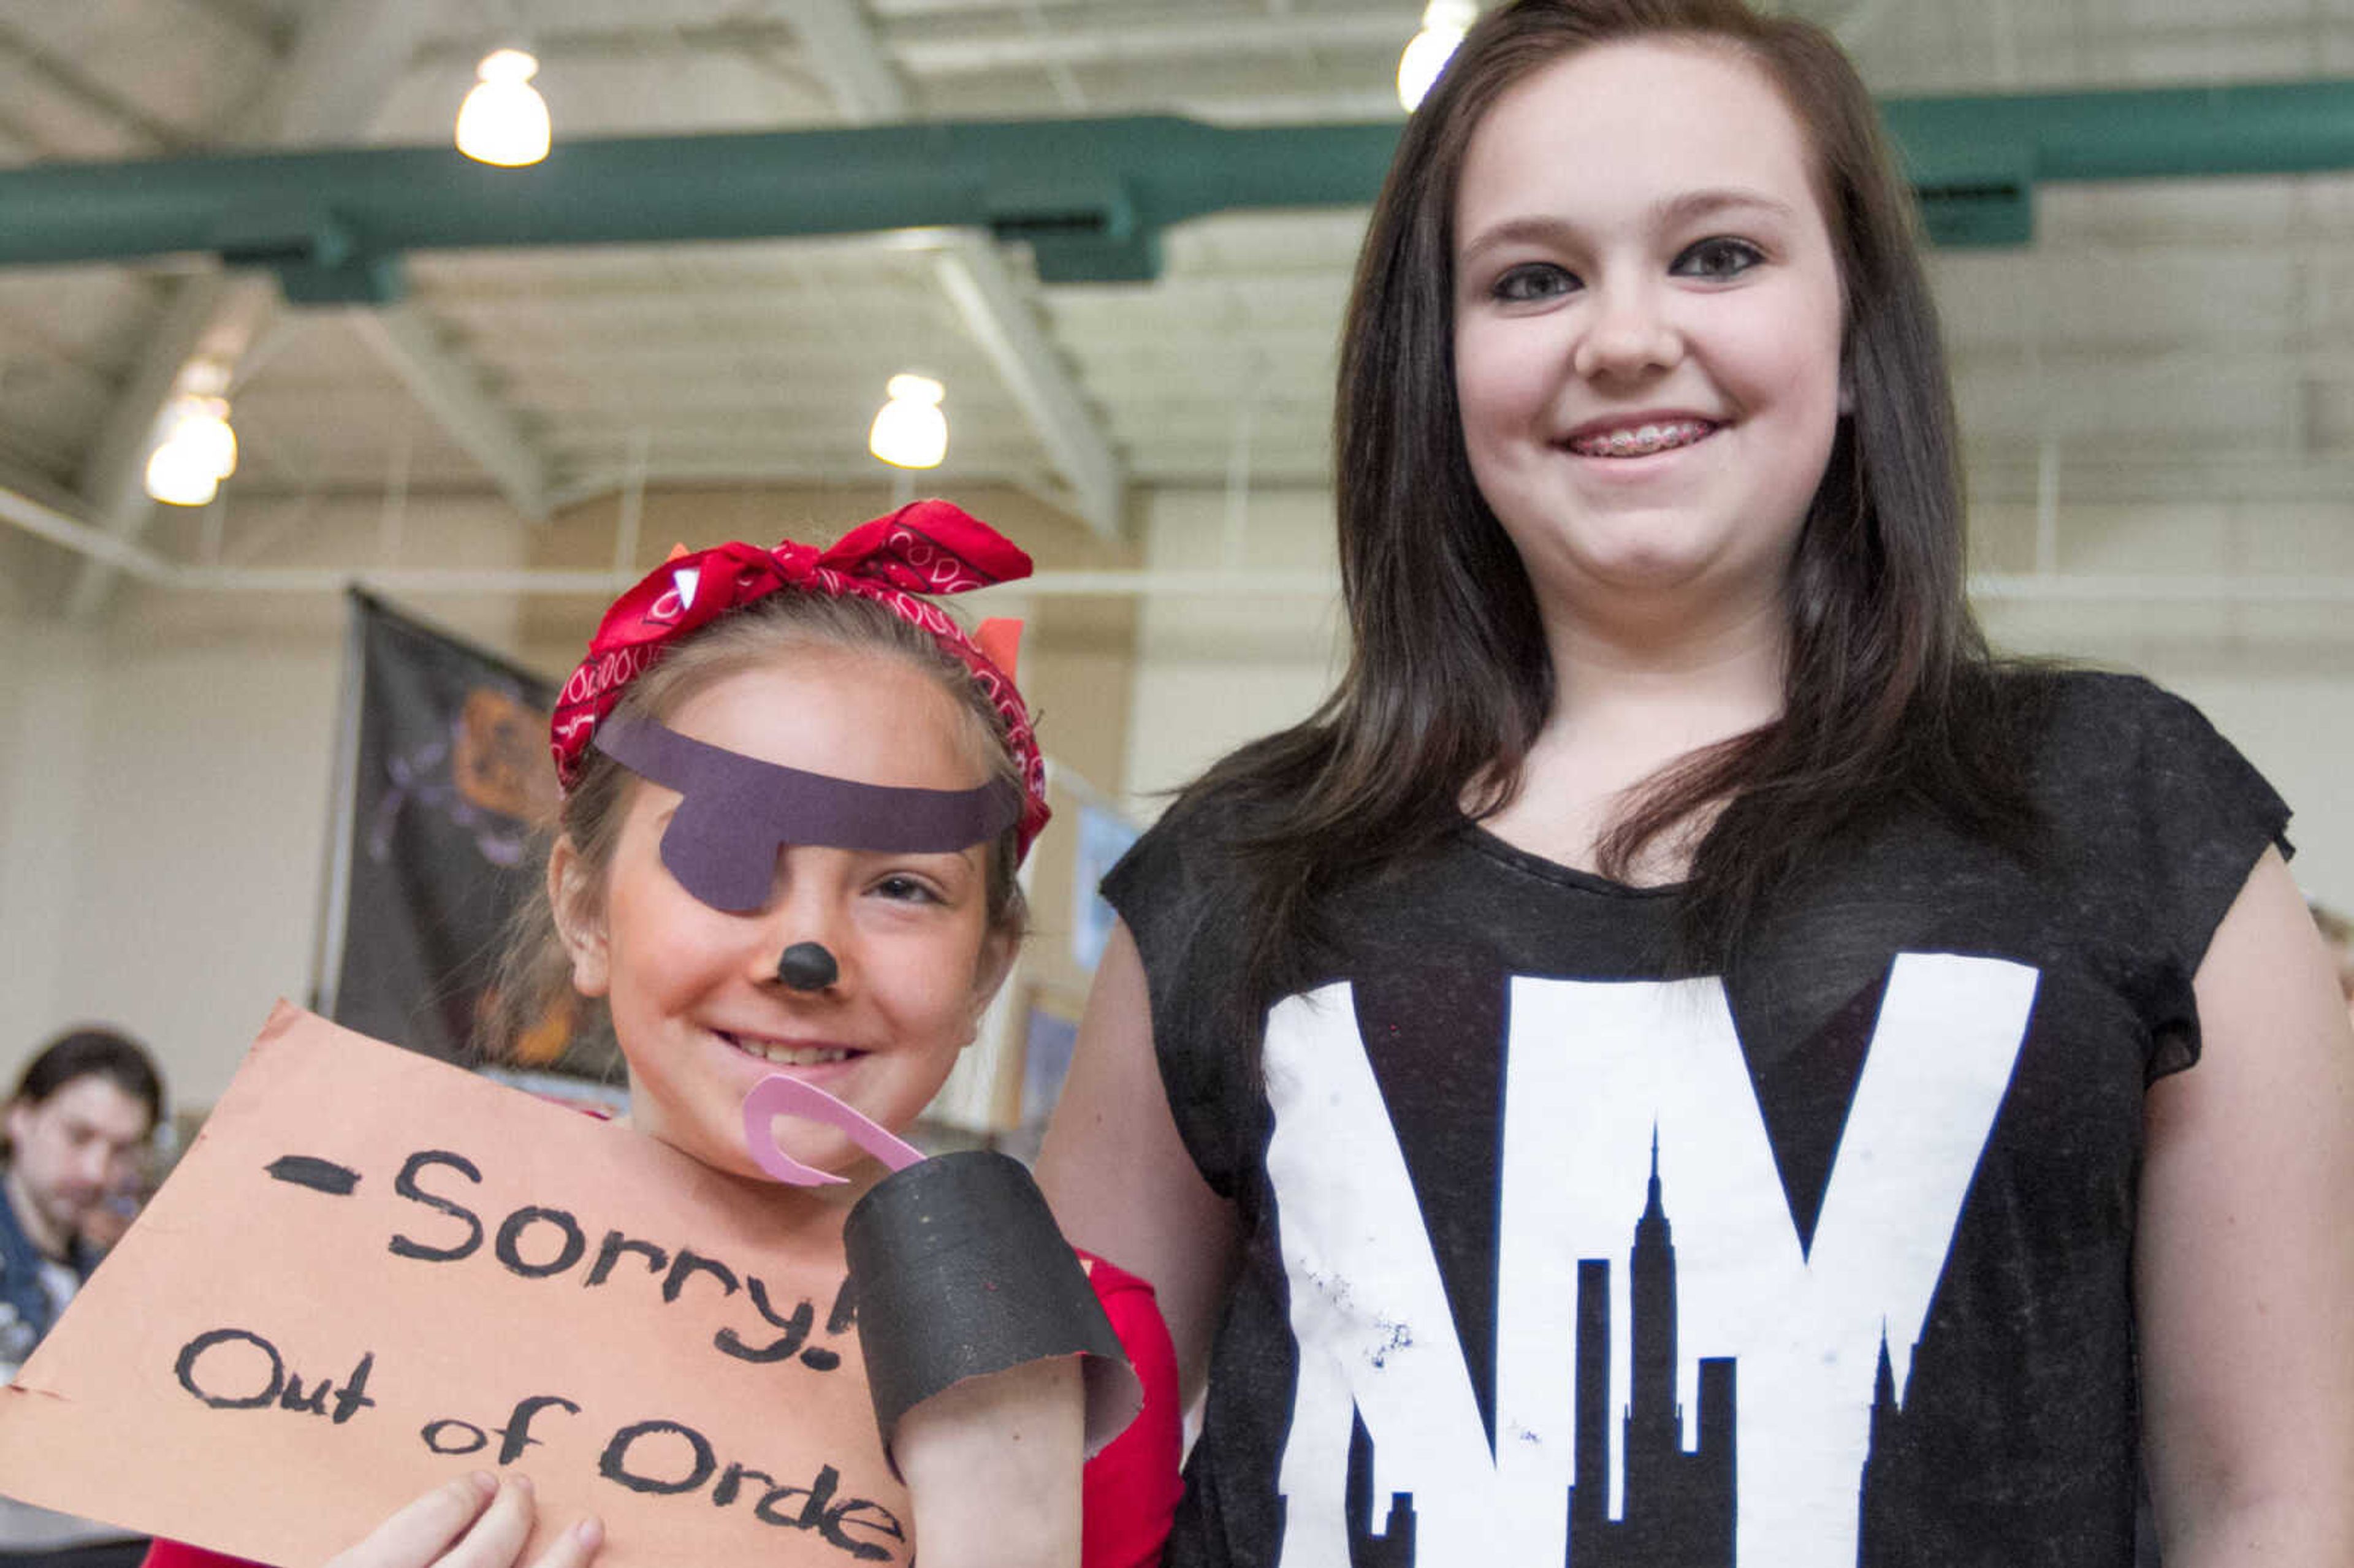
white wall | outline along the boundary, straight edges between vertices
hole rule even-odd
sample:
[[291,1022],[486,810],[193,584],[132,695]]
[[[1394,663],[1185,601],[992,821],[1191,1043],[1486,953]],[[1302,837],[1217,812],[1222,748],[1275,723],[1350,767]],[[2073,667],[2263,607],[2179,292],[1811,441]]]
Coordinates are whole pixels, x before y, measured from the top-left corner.
[[1204,597],[1158,597],[1146,600],[1140,623],[1126,772],[1130,811],[1143,821],[1157,816],[1172,790],[1237,745],[1304,718],[1330,690],[1346,658],[1329,492],[1271,491],[1252,496],[1241,529],[1234,529],[1226,498],[1214,492],[1161,492],[1143,508],[1148,569],[1197,571],[1238,569],[1330,572],[1334,590],[1327,596],[1219,599]]
[[30,1042],[44,1033],[61,1011],[55,998],[82,850],[79,793],[84,777],[99,639],[68,634],[37,635],[13,621],[0,620],[0,668],[10,672],[0,695],[0,1037]]
[[55,1019],[100,1018],[122,1024],[172,1055],[177,1095],[193,1104],[213,1098],[278,995],[305,1001],[327,808],[329,747],[335,717],[339,649],[334,641],[254,640],[193,648],[110,641],[80,679],[89,692],[77,768],[54,780],[61,793],[70,781],[69,832],[9,845],[12,867],[29,856],[70,861],[48,874],[60,882],[55,973],[46,1004]]
[[[132,590],[91,630],[45,620],[0,620],[0,663],[14,688],[0,705],[0,1075],[61,1026],[90,1019],[118,1023],[148,1041],[164,1065],[175,1104],[204,1105],[217,1097],[276,998],[307,999],[325,845],[332,754],[340,689],[345,608],[337,596],[164,595]],[[416,546],[485,566],[491,540],[518,538],[510,523],[490,531],[478,509],[462,507],[408,520]],[[415,609],[467,634],[504,647],[514,617],[511,603],[460,599]],[[370,506],[360,519],[324,514],[305,521],[315,538],[374,523]]]

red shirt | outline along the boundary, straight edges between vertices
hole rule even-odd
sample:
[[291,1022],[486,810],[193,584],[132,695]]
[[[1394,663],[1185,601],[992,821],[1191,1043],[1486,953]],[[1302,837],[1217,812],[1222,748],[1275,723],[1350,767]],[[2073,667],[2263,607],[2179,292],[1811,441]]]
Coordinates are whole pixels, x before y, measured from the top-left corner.
[[[1080,1253],[1088,1278],[1143,1386],[1143,1404],[1129,1426],[1086,1464],[1083,1478],[1082,1568],[1155,1568],[1182,1488],[1179,1475],[1181,1421],[1174,1349],[1149,1283],[1085,1252]],[[159,1538],[151,1547],[143,1568],[264,1568],[248,1561]]]
[[1181,1418],[1177,1368],[1172,1342],[1149,1283],[1083,1251],[1079,1253],[1095,1290],[1143,1386],[1143,1404],[1129,1425],[1086,1465],[1083,1478],[1082,1568],[1150,1568],[1159,1563],[1180,1496]]

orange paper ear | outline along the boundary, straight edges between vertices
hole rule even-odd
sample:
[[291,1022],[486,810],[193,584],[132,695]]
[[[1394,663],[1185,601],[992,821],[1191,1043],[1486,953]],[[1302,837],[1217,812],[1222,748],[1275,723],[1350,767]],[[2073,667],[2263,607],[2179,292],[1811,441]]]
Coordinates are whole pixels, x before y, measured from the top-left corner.
[[665,564],[674,561],[693,553],[684,543],[675,543],[665,557]]
[[992,618],[982,620],[976,629],[973,638],[974,644],[1011,679],[1016,679],[1016,666],[1023,622],[1020,619]]

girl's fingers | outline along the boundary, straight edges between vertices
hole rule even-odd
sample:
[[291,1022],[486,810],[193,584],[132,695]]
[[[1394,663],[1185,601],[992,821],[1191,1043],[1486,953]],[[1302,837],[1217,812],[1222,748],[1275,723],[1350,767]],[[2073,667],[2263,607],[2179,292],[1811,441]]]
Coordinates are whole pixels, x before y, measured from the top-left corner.
[[481,1516],[497,1484],[487,1473],[476,1472],[442,1484],[388,1517],[364,1539],[331,1560],[325,1568],[424,1568],[439,1557]]
[[[360,1542],[331,1560],[325,1568],[514,1568],[535,1522],[534,1491],[528,1478],[518,1474],[503,1482],[479,1472],[440,1486],[388,1518]],[[587,1568],[604,1541],[602,1523],[593,1517],[583,1519],[555,1537],[530,1568]]]
[[532,1564],[532,1568],[586,1568],[603,1542],[604,1535],[601,1520],[591,1515],[579,1520],[558,1535]]
[[[433,1568],[514,1568],[533,1526],[535,1512],[533,1489],[527,1478],[517,1474],[500,1482],[495,1498],[458,1543],[437,1560]],[[402,1564],[398,1568],[427,1568],[424,1563]]]

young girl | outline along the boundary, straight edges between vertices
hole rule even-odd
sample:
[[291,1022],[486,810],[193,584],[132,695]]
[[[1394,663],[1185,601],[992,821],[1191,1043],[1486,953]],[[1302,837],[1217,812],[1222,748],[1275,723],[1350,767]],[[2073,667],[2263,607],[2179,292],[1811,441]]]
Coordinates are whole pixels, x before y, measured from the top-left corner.
[[[860,528],[829,549],[732,544],[674,559],[616,602],[557,705],[553,732],[564,803],[547,871],[547,900],[509,959],[494,1038],[532,1023],[567,990],[603,1004],[630,1071],[632,1126],[729,1176],[763,1179],[744,1135],[746,1096],[774,1072],[803,1078],[887,1128],[912,1121],[942,1084],[1012,961],[1026,914],[1015,872],[1046,815],[1042,760],[1009,674],[926,599],[1026,575],[1027,556],[950,504],[923,501]],[[925,1563],[1140,1564],[1155,1562],[1178,1489],[1173,1363],[1148,1287],[1088,1258],[1090,1278],[1147,1390],[1146,1410],[1085,1469],[1083,1511],[1076,1474],[1076,1372],[1067,1365],[1002,1374],[993,1404],[962,1385],[911,1411],[894,1441]],[[341,1568],[505,1568],[534,1520],[527,1480],[457,1479],[393,1518],[340,1560]],[[843,1215],[883,1171],[841,1131],[780,1120],[778,1141],[792,1160],[852,1178],[844,1187],[773,1189],[838,1245]],[[577,1568],[597,1550],[599,1527],[584,1521],[554,1536],[541,1568]],[[159,1546],[154,1568],[199,1563],[208,1555]]]
[[1207,1413],[1169,1553],[1172,1563],[2127,1564],[2144,1451],[2169,1565],[2354,1562],[2354,1044],[2284,862],[2286,808],[2192,710],[2137,680],[1997,665],[1967,611],[1954,423],[1930,301],[1864,89],[1823,32],[1723,0],[1519,0],[1480,21],[1406,131],[1364,247],[1342,347],[1335,471],[1352,662],[1318,715],[1224,761],[1190,789],[1106,883],[1125,926],[1106,957],[1040,1174],[1067,1233],[1151,1278]]

